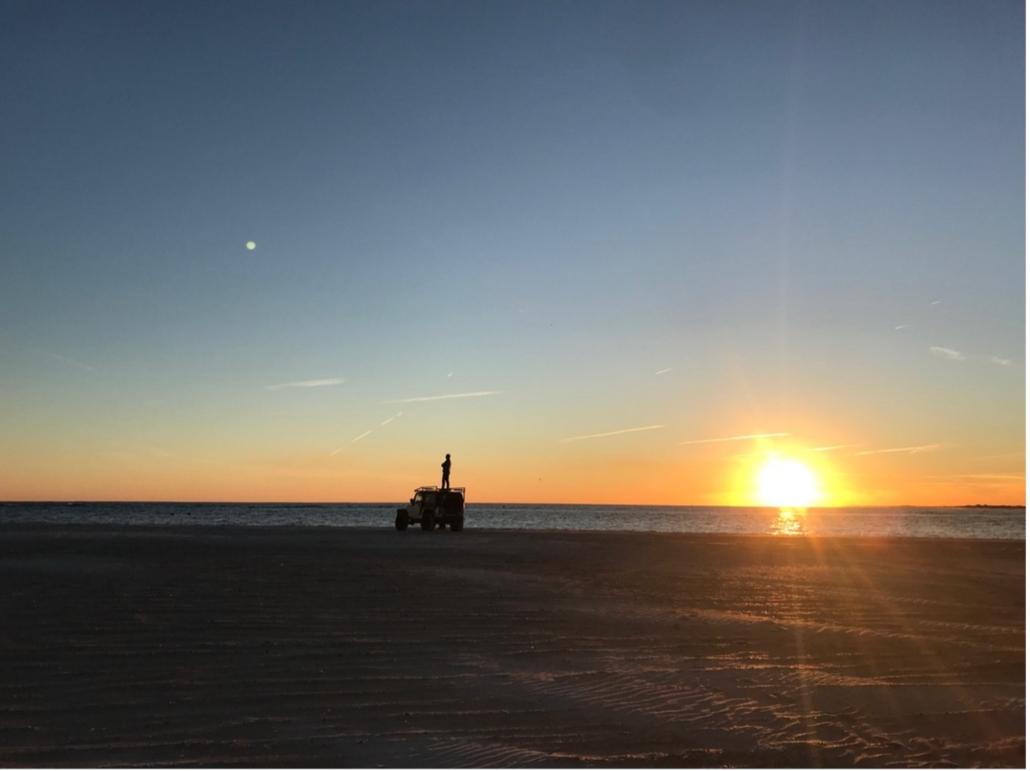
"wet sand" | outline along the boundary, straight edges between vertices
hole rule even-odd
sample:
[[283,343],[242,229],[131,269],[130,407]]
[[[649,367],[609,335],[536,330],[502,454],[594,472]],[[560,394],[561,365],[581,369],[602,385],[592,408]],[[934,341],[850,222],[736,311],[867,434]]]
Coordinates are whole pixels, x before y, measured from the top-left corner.
[[1025,764],[1024,543],[947,540],[835,539],[467,530],[463,533],[312,528],[166,528],[18,526],[0,530],[0,711],[0,763],[5,765],[484,766],[918,766]]

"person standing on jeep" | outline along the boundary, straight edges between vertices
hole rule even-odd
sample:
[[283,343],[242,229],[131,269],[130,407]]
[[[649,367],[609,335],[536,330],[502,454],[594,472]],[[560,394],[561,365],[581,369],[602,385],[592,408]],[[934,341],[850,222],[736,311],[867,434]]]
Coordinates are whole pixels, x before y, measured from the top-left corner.
[[442,469],[442,476],[441,489],[449,489],[449,479],[451,464],[450,454],[447,453],[444,461],[441,465]]

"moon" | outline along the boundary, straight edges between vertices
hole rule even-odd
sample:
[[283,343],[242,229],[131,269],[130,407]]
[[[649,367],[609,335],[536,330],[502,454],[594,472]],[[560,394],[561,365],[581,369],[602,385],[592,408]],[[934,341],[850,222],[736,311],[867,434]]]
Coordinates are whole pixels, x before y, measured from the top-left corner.
[[247,241],[245,245],[247,250],[252,251],[256,249],[256,242],[252,241]]

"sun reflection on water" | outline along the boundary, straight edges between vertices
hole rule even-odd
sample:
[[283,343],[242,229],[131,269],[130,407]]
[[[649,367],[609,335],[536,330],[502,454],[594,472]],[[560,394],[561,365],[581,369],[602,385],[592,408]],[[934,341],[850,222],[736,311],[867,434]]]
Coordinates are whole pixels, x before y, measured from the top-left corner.
[[804,534],[804,509],[792,508],[781,508],[770,529],[771,533],[775,535],[796,536]]

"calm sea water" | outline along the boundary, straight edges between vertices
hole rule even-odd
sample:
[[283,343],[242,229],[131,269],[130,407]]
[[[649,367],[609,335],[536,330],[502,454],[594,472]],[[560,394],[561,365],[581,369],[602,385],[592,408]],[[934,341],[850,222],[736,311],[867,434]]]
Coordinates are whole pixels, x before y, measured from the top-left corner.
[[[751,534],[948,537],[1025,540],[1025,510],[1021,508],[878,508],[810,509],[804,512],[781,512],[773,509],[717,507],[503,504],[469,504],[466,511],[466,528],[558,529],[595,531],[612,530]],[[82,523],[160,525],[240,525],[263,526],[301,525],[392,528],[397,504],[233,504],[185,503],[0,503],[0,526],[7,523]]]

